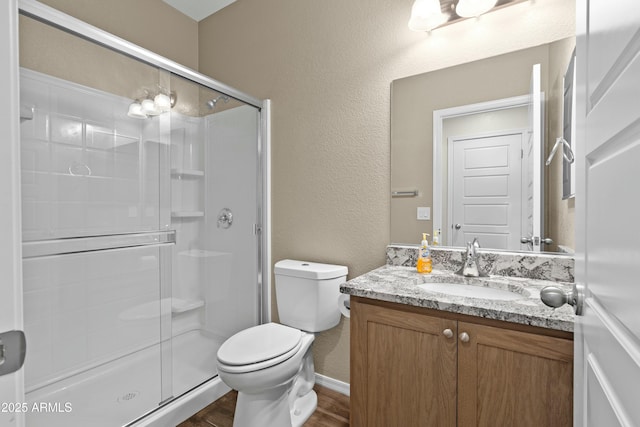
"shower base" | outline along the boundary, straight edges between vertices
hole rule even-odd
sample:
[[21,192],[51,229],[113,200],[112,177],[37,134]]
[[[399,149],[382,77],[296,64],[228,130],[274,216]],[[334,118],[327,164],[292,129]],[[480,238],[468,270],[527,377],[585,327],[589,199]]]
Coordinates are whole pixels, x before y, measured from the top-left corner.
[[[30,427],[113,427],[125,425],[158,408],[162,399],[161,392],[163,385],[161,381],[160,344],[158,344],[34,391],[27,394],[26,424]],[[173,337],[173,365],[172,386],[164,384],[165,389],[173,390],[173,395],[178,396],[216,375],[215,363],[217,350],[223,342],[204,335],[201,330],[192,330]]]

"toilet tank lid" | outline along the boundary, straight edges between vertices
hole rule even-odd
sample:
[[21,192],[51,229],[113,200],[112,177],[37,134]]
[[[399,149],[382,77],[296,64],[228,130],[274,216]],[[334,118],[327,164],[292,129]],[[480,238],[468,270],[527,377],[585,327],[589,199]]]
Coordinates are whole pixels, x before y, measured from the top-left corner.
[[339,278],[337,277],[347,276],[348,272],[348,268],[345,266],[317,263],[312,262],[286,259],[276,263],[274,269],[274,274],[277,275],[289,276],[317,280]]

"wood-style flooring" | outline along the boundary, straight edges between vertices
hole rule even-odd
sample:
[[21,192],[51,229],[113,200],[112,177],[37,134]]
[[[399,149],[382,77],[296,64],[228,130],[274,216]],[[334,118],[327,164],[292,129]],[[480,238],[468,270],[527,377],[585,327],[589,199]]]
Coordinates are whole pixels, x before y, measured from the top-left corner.
[[[349,427],[349,397],[322,386],[315,385],[314,388],[318,397],[318,407],[314,413],[304,425],[304,427]],[[232,427],[235,407],[237,395],[237,391],[231,391],[187,420],[177,426],[180,427]]]

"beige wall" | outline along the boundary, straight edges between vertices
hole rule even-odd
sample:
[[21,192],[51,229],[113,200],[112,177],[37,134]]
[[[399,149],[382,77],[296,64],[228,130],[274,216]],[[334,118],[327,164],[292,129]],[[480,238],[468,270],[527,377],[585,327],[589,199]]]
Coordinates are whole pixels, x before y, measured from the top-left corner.
[[198,23],[160,0],[38,0],[42,3],[52,7],[97,27],[191,68],[198,69]]
[[145,89],[155,92],[163,76],[156,68],[46,24],[28,17],[20,16],[19,27],[20,66],[116,95],[134,99],[143,97]]
[[[170,78],[168,72],[160,72],[156,68],[28,17],[20,16],[20,65],[27,68],[120,96],[135,99],[143,99],[148,92],[153,96],[162,87],[178,95],[175,110],[188,115],[200,114],[198,89],[195,84],[174,76]],[[160,0],[145,0],[133,2],[116,0],[105,2],[89,0],[78,2],[59,0],[43,0],[46,4],[97,27],[103,29],[175,61],[194,68],[198,65],[198,42],[197,22],[187,17]]]
[[[343,264],[348,267],[352,278],[385,263],[384,249],[390,240],[390,117],[390,83],[395,79],[542,44],[574,34],[574,0],[539,0],[517,4],[484,16],[479,20],[470,20],[433,31],[431,35],[408,31],[407,24],[412,0],[270,0],[240,0],[201,22],[199,31],[200,71],[258,97],[273,99],[272,136],[272,246],[274,262],[288,257]],[[314,349],[317,372],[349,382],[349,321],[342,321],[338,327],[319,336]]]
[[[169,78],[168,73],[159,73],[156,68],[38,22],[30,18],[20,17],[20,64],[25,67],[107,92],[133,99],[144,98],[145,92],[156,93],[159,87],[168,88],[179,95],[176,110],[186,114],[199,114],[198,87],[179,78]],[[198,23],[160,0],[105,0],[39,0],[43,3],[149,50],[194,69],[198,69]]]
[[[29,17],[20,16],[19,29],[20,66],[109,93],[131,99],[143,99],[149,96],[153,97],[162,88],[177,96],[173,111],[190,116],[199,116],[211,114],[212,110],[206,107],[205,102],[220,95],[218,92],[203,87],[196,83],[94,43]],[[239,101],[232,101],[219,105],[214,112],[218,112],[241,105]]]

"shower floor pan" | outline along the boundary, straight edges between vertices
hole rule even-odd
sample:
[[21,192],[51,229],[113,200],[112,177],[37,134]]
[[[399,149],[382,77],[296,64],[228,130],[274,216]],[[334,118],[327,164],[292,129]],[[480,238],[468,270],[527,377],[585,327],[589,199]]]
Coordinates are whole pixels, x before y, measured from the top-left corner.
[[[28,410],[26,414],[26,425],[30,427],[115,427],[125,425],[158,407],[161,400],[161,369],[159,357],[159,344],[27,394]],[[222,342],[206,336],[199,330],[193,330],[173,337],[173,395],[178,396],[215,375],[216,353]]]

